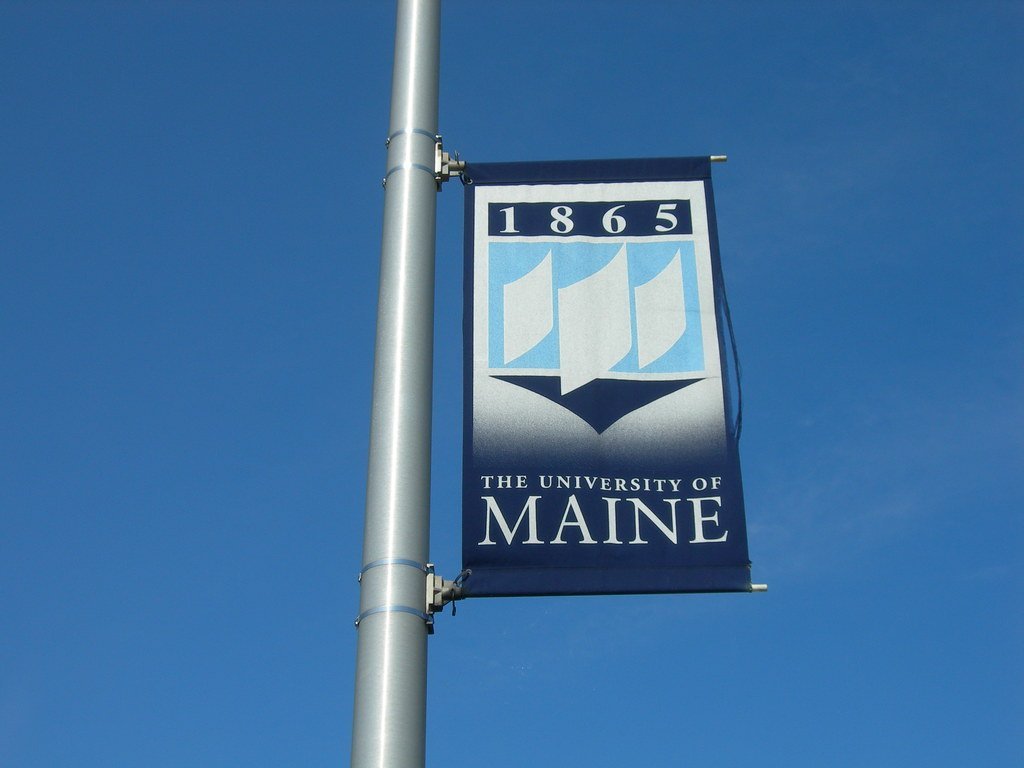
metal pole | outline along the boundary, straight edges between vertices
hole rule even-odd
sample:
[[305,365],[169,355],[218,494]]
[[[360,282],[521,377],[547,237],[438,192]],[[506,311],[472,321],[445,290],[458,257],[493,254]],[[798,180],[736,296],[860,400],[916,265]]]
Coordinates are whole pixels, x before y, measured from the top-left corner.
[[421,768],[425,763],[427,631],[425,612],[425,564],[428,557],[436,184],[434,174],[435,136],[437,132],[440,0],[398,0],[381,260],[358,638],[351,766],[358,768]]

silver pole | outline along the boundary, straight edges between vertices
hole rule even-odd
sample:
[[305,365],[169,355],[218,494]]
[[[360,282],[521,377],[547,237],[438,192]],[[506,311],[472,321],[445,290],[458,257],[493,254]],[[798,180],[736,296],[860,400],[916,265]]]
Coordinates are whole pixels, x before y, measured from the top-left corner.
[[428,558],[436,183],[434,176],[435,137],[437,132],[440,0],[398,0],[381,261],[358,637],[351,765],[357,768],[420,768],[425,765],[427,632],[425,620],[425,573],[420,567]]

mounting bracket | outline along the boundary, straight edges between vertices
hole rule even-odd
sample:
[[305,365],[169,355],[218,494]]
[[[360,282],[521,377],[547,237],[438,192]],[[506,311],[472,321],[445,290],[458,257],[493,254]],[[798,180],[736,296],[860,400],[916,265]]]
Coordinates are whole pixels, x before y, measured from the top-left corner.
[[[434,564],[427,563],[425,599],[425,612],[430,618],[428,625],[428,632],[433,633],[433,615],[442,611],[445,605],[464,598],[462,585],[465,579],[470,575],[470,571],[464,571],[454,580],[445,579],[434,572]],[[453,615],[456,610],[453,603]]]
[[459,159],[457,151],[453,160],[450,153],[444,150],[442,137],[439,133],[435,138],[435,162],[434,169],[435,179],[439,190],[442,183],[449,180],[453,175],[457,176],[461,176],[466,166],[466,162]]

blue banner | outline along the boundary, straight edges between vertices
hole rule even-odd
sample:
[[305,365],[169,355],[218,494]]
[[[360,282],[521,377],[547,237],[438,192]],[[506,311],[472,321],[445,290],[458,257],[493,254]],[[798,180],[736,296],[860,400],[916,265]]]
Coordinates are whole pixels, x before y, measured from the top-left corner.
[[739,459],[734,370],[707,157],[668,159],[469,164],[465,172],[465,391],[463,505],[463,568],[471,572],[464,584],[466,597],[538,595],[749,591],[751,587]]

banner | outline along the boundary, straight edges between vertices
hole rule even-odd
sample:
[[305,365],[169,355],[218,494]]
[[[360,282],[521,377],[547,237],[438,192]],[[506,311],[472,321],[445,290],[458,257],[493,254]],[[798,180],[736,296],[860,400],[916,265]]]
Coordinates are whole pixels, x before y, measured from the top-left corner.
[[463,568],[471,571],[463,586],[466,597],[534,595],[750,591],[751,587],[739,462],[731,350],[707,157],[666,159],[469,164],[465,171],[465,234]]

